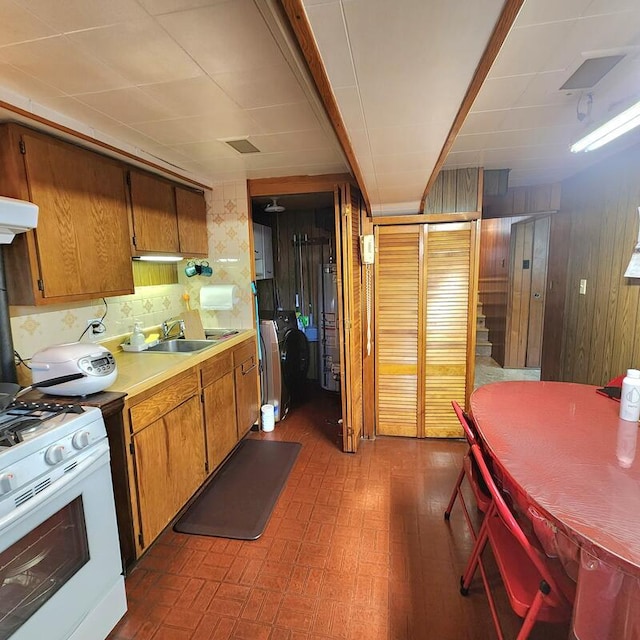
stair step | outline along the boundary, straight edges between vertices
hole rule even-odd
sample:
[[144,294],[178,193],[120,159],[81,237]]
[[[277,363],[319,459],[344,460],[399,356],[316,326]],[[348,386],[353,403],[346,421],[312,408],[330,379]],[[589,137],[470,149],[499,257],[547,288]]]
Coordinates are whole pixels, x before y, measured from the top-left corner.
[[485,327],[477,327],[476,330],[476,341],[482,343],[488,343],[489,341],[488,339],[489,329]]
[[477,326],[478,328],[487,326],[486,325],[486,317],[483,315],[478,315],[477,318]]
[[491,356],[492,346],[491,342],[476,342],[476,356]]

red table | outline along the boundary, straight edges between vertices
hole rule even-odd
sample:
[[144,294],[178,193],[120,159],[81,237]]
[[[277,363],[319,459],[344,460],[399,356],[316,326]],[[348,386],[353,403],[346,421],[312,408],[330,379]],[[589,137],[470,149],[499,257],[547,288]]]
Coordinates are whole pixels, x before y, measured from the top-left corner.
[[579,640],[638,640],[640,636],[640,457],[636,458],[637,424],[618,420],[619,404],[596,393],[596,387],[571,383],[543,382],[499,382],[480,387],[471,395],[471,411],[480,434],[506,483],[517,488],[519,506],[527,511],[535,530],[549,555],[557,555],[578,584],[572,631]]

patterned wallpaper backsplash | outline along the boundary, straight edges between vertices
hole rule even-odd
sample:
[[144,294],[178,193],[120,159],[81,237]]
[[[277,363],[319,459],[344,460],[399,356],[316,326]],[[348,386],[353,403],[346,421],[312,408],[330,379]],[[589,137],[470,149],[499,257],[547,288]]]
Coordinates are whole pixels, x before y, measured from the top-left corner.
[[[130,333],[136,321],[142,322],[144,328],[157,326],[164,320],[180,314],[187,307],[182,295],[188,293],[191,308],[198,309],[200,286],[207,284],[236,284],[240,292],[240,302],[230,311],[200,311],[204,327],[247,328],[252,327],[251,258],[249,251],[248,206],[246,182],[238,181],[219,184],[214,187],[211,194],[207,193],[207,226],[209,242],[209,263],[213,270],[212,277],[197,276],[187,277],[184,272],[186,261],[178,264],[179,284],[137,287],[134,294],[107,298],[107,314],[104,320],[105,332],[94,336],[89,328],[82,341],[95,342]],[[36,352],[50,345],[77,341],[90,319],[101,318],[106,310],[101,298],[87,302],[45,307],[10,307],[14,347],[23,358],[29,358]]]

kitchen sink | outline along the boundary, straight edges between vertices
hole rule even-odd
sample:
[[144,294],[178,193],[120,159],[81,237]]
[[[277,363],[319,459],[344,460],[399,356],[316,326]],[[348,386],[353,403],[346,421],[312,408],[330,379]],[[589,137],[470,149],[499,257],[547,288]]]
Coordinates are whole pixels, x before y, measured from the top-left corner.
[[149,352],[176,353],[195,353],[212,347],[220,343],[220,340],[197,340],[175,339],[171,339],[159,343],[145,350]]

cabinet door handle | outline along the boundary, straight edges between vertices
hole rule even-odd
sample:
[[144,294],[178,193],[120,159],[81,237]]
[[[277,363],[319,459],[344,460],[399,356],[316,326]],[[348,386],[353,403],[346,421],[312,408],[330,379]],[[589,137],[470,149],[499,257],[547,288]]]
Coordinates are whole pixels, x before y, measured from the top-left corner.
[[256,367],[256,365],[255,360],[252,365],[249,369],[245,370],[244,365],[244,363],[243,362],[242,369],[242,375],[245,375],[249,373],[255,369]]

